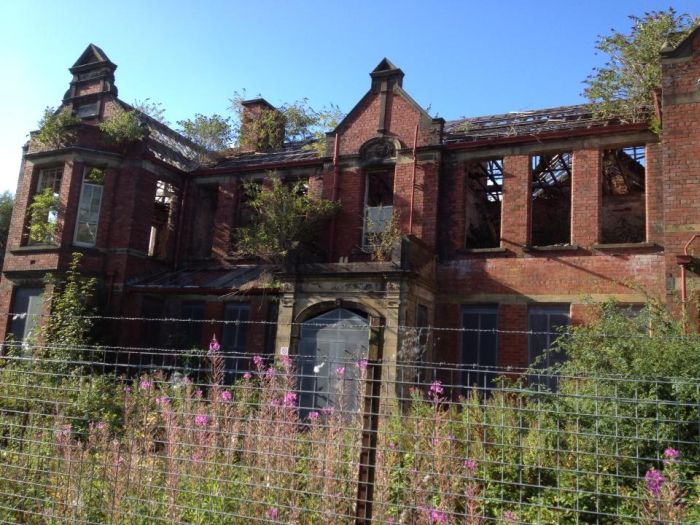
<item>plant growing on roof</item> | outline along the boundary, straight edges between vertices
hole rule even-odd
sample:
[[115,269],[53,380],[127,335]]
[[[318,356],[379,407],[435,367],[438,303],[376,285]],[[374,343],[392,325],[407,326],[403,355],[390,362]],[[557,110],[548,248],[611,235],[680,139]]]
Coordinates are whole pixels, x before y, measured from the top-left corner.
[[[609,56],[607,63],[595,69],[584,82],[586,86],[584,94],[593,105],[594,116],[598,118],[618,118],[625,122],[641,122],[648,118],[650,108],[654,106],[654,92],[661,87],[661,47],[678,45],[700,21],[686,13],[678,14],[672,7],[665,11],[649,11],[642,17],[630,16],[632,23],[631,31],[627,34],[614,30],[608,36],[599,36],[595,49]],[[652,122],[652,128],[660,126],[660,122]]]
[[102,122],[99,125],[100,130],[106,134],[113,143],[120,145],[125,145],[143,139],[147,132],[146,128],[142,126],[137,114],[134,110],[129,111],[119,108]]
[[195,143],[210,151],[219,151],[228,148],[233,139],[233,130],[230,122],[230,118],[215,114],[208,116],[200,114],[195,114],[194,118],[178,121],[179,131]]
[[246,183],[244,188],[247,198],[247,205],[256,216],[256,220],[250,225],[238,228],[236,234],[236,252],[238,256],[259,258],[266,262],[277,265],[283,265],[313,243],[322,224],[338,211],[339,205],[329,200],[310,196],[304,182],[298,181],[292,184],[285,184],[274,175],[269,178],[269,184],[262,185],[251,182]]
[[71,128],[81,122],[80,118],[73,114],[71,108],[65,107],[57,111],[51,107],[46,107],[43,115],[39,123],[39,131],[33,136],[42,146],[53,148],[58,148],[63,146],[73,135]]

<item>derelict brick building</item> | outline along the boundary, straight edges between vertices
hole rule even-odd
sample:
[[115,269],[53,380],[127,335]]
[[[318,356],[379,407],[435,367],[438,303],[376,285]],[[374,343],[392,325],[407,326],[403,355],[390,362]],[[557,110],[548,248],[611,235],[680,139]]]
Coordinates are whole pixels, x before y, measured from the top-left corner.
[[[693,236],[700,231],[700,30],[696,29],[680,46],[663,52],[663,88],[658,96],[663,135],[652,134],[647,123],[597,122],[583,105],[449,121],[433,118],[403,90],[404,73],[385,58],[370,74],[370,88],[327,139],[325,156],[295,143],[273,151],[238,150],[211,163],[201,163],[202,150],[177,133],[143,114],[140,119],[149,132],[143,141],[116,147],[99,130],[96,125],[118,108],[131,109],[118,98],[114,78],[115,66],[100,49],[91,44],[70,70],[73,77],[62,103],[81,118],[68,145],[50,149],[31,140],[25,148],[0,288],[1,336],[26,337],[34,325],[32,314],[42,313],[43,274],[66,269],[73,251],[83,253],[82,272],[99,277],[101,313],[108,316],[241,320],[240,324],[141,323],[130,321],[108,327],[119,344],[145,346],[203,346],[215,332],[227,350],[252,353],[280,351],[284,347],[303,355],[332,351],[327,343],[342,338],[339,323],[364,327],[385,323],[384,357],[396,357],[403,335],[395,326],[466,328],[478,330],[437,333],[427,351],[432,359],[484,365],[526,366],[550,344],[547,336],[527,336],[526,331],[550,332],[563,323],[586,321],[587,301],[611,298],[631,306],[642,304],[645,292],[673,301],[694,299],[699,280],[688,257],[700,244]],[[319,256],[279,275],[273,287],[265,278],[266,266],[234,258],[235,227],[255,219],[246,207],[243,181],[264,179],[272,170],[284,180],[305,180],[309,193],[341,202],[341,210],[328,227]],[[56,227],[47,242],[33,242],[29,235],[29,205],[36,193],[53,192],[61,205],[48,218]],[[404,235],[386,262],[372,261],[366,249],[368,231],[382,227],[393,214]],[[263,98],[245,102],[244,121],[272,108]],[[366,345],[354,340],[346,343],[360,357]]]

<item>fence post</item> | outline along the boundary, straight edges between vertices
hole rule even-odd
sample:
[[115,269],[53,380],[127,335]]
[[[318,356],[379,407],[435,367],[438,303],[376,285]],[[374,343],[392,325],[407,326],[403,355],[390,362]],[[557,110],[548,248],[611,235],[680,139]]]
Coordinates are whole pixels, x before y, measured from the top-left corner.
[[362,411],[363,425],[359,467],[356,512],[356,525],[370,525],[372,517],[372,509],[375,475],[376,453],[381,387],[381,378],[384,328],[382,325],[381,318],[372,316],[370,319],[368,361]]

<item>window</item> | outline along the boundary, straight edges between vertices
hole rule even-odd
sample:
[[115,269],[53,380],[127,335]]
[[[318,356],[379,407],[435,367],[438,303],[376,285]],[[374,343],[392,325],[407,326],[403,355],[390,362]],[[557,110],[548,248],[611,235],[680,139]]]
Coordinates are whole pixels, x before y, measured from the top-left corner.
[[465,199],[466,227],[466,248],[472,249],[500,247],[501,213],[501,207],[503,184],[503,158],[496,158],[472,163],[467,170],[466,192]]
[[493,371],[489,371],[488,367],[497,367],[497,351],[498,339],[496,331],[498,327],[498,307],[494,304],[484,306],[467,306],[462,309],[462,356],[461,362],[465,367],[462,372],[462,385],[469,387],[475,386],[479,388],[494,387],[493,383],[497,374]]
[[225,371],[227,383],[232,381],[237,374],[245,372],[249,369],[248,360],[246,355],[248,326],[247,322],[250,316],[249,305],[245,303],[240,303],[230,302],[225,304],[224,315],[224,320],[229,322],[224,324],[221,345],[223,350],[226,354],[225,363]]
[[[535,306],[530,308],[528,313],[530,334],[528,340],[529,353],[528,358],[529,365],[534,365],[538,368],[547,369],[564,361],[565,356],[559,352],[547,352],[562,334],[562,329],[570,325],[570,305],[554,305],[550,306]],[[553,389],[556,388],[556,379],[552,377],[548,377],[535,380],[546,385]]]
[[153,213],[151,224],[148,248],[148,255],[155,258],[161,259],[165,259],[169,258],[175,229],[175,211],[176,191],[175,187],[168,183],[159,180],[156,184],[156,188]]
[[365,190],[365,201],[363,227],[363,246],[367,247],[371,245],[370,237],[374,234],[383,232],[390,226],[393,216],[393,201],[394,169],[389,170],[372,171],[367,174]]
[[[175,331],[178,335],[177,347],[187,349],[196,349],[202,347],[202,339],[203,323],[199,322],[177,322],[175,326]],[[180,317],[182,319],[190,319],[196,321],[203,320],[205,312],[205,303],[201,301],[188,301],[182,303]]]
[[43,300],[43,288],[30,288],[16,288],[15,293],[11,319],[10,332],[16,342],[27,341],[36,331],[36,329],[40,323],[40,316],[42,312]]
[[91,247],[96,245],[97,233],[103,191],[104,171],[97,168],[86,168],[84,172],[76,223],[74,238],[74,244],[80,246],[84,246]]
[[56,225],[58,220],[60,197],[59,198],[63,171],[63,166],[59,167],[45,168],[40,170],[35,193],[29,206],[28,237],[28,244],[47,244],[55,242]]
[[566,245],[570,243],[571,225],[571,190],[572,156],[571,152],[564,152],[553,154],[531,156],[531,182],[532,216],[531,245],[538,246]]
[[646,210],[645,180],[646,172],[645,145],[638,145],[615,149],[604,150],[602,159],[603,175],[602,201],[603,205],[601,243],[635,243],[644,242],[646,238]]

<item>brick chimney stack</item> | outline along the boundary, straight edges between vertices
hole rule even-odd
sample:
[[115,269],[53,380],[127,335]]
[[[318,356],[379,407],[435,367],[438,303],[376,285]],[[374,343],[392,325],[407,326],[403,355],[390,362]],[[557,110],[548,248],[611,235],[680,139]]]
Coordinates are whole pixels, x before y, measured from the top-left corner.
[[245,152],[261,152],[282,147],[285,139],[285,117],[278,109],[262,98],[257,98],[242,102],[240,141],[241,150]]

